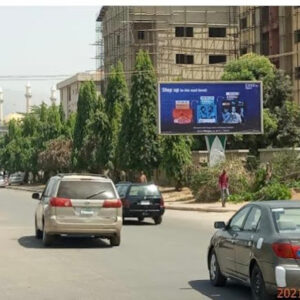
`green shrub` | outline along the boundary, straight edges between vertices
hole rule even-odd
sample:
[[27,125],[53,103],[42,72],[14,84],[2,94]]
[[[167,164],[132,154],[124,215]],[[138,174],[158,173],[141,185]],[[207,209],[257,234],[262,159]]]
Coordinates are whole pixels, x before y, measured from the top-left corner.
[[255,193],[245,192],[241,194],[233,194],[228,197],[228,201],[230,202],[237,203],[247,201],[253,201],[255,197]]
[[193,175],[190,176],[189,185],[195,198],[199,202],[210,202],[217,201],[220,197],[220,191],[218,185],[218,180],[219,176],[223,169],[226,170],[229,177],[229,188],[230,194],[240,194],[250,190],[253,184],[253,177],[251,173],[247,171],[243,163],[239,160],[229,160],[224,163],[212,168],[203,167],[195,171]]
[[260,168],[256,170],[255,175],[255,179],[254,184],[252,189],[254,193],[255,192],[261,189],[265,184],[266,176],[267,174],[265,169],[261,168]]
[[260,200],[283,200],[290,199],[291,197],[291,192],[289,188],[285,185],[278,182],[273,182],[265,186],[257,192],[255,194],[255,199],[253,199],[257,201]]

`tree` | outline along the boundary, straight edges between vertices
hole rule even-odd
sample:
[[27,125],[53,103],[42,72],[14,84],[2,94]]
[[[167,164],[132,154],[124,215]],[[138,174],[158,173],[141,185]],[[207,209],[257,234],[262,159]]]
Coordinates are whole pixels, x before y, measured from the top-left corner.
[[69,171],[71,164],[72,142],[71,140],[58,138],[57,139],[53,139],[47,142],[46,149],[38,154],[38,163],[41,169],[45,170],[45,173],[56,172],[65,172]]
[[128,127],[129,132],[125,135],[129,138],[128,145],[130,157],[129,162],[131,168],[136,171],[143,170],[150,176],[151,176],[154,169],[159,165],[161,153],[160,152],[160,143],[157,131],[157,125],[156,121],[157,117],[156,108],[156,101],[157,97],[156,86],[157,81],[152,63],[148,52],[140,50],[136,56],[135,70],[132,76],[131,97],[131,105],[128,119],[130,123]]
[[228,139],[228,146],[234,148],[238,147],[249,148],[251,153],[257,154],[258,148],[280,145],[291,146],[299,143],[297,136],[298,132],[297,127],[299,123],[295,108],[289,104],[291,99],[292,89],[290,78],[280,70],[276,70],[267,57],[262,56],[250,53],[245,55],[234,61],[229,62],[225,67],[224,73],[221,80],[261,80],[263,84],[264,110],[263,112],[264,122],[264,135],[230,136]]
[[107,116],[110,121],[108,125],[108,130],[103,141],[103,149],[106,158],[105,165],[109,166],[115,171],[119,166],[117,154],[117,149],[119,146],[119,135],[121,128],[122,122],[122,118],[124,107],[129,103],[129,97],[127,85],[123,69],[123,64],[119,61],[116,67],[111,69],[110,76],[109,74],[106,96],[105,109]]
[[95,110],[92,114],[90,118],[87,123],[87,133],[85,137],[83,142],[83,146],[79,154],[88,161],[87,169],[94,172],[99,172],[103,170],[106,166],[107,162],[107,154],[105,149],[104,151],[104,141],[107,141],[107,135],[109,131],[109,121],[105,109],[104,99],[99,94],[97,101]]
[[79,153],[82,148],[84,139],[87,133],[87,123],[96,107],[97,97],[95,84],[91,81],[83,83],[80,88],[77,106],[77,113],[74,131],[73,150],[72,159],[74,168],[79,169],[85,169],[87,166],[87,161],[80,157]]
[[191,145],[192,141],[189,137],[181,136],[168,136],[163,139],[163,146],[162,165],[165,171],[167,176],[175,181],[176,190],[180,190],[184,184],[187,167],[189,167],[191,163]]
[[231,61],[225,65],[224,72],[222,76],[222,80],[228,81],[245,80],[260,80],[263,82],[263,86],[264,104],[266,104],[266,100],[272,89],[272,83],[274,82],[275,74],[275,67],[270,61],[267,57],[252,53],[248,53],[240,57],[239,59]]

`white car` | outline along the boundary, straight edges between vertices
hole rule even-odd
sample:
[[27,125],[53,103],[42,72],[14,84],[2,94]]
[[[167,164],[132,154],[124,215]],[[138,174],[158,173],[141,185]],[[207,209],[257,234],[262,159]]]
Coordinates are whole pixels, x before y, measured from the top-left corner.
[[64,174],[60,174],[50,178],[41,196],[39,193],[33,193],[32,198],[40,200],[35,213],[35,230],[36,238],[43,240],[44,246],[50,246],[57,235],[83,235],[93,237],[109,239],[111,246],[119,246],[121,241],[122,215],[122,203],[119,198],[118,193],[111,179],[98,175]]

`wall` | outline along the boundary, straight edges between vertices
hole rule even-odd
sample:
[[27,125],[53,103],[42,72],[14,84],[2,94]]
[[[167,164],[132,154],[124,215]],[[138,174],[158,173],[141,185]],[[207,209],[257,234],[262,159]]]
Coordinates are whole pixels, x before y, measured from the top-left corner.
[[258,149],[259,153],[259,157],[260,163],[264,164],[271,161],[274,157],[274,155],[278,154],[279,153],[283,153],[289,151],[295,151],[300,154],[300,148],[272,148],[268,149]]

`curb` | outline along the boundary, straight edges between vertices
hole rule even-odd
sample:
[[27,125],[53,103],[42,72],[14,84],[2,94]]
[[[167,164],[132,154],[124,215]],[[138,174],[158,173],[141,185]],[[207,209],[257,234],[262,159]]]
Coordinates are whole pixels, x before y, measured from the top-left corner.
[[223,208],[210,208],[192,207],[188,207],[174,206],[170,206],[166,205],[165,208],[171,210],[188,211],[208,212],[215,212],[219,213],[230,212],[234,212],[238,211],[239,208],[235,209]]
[[11,186],[10,186],[5,187],[8,189],[22,191],[33,192],[31,193],[35,192],[39,192],[37,191],[41,192],[42,190],[41,188],[37,188],[35,189],[28,187]]

